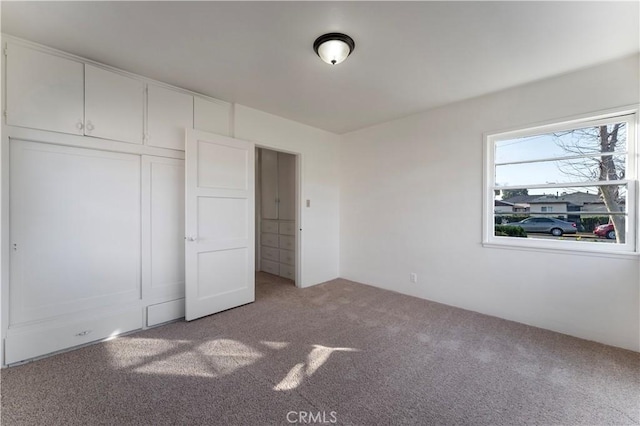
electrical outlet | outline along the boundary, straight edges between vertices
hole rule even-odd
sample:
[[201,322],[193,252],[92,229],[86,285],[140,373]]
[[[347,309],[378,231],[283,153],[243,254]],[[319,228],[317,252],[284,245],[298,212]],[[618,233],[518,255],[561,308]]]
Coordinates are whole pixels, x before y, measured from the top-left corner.
[[418,281],[418,278],[416,273],[411,273],[410,276],[410,282],[415,283],[419,282]]

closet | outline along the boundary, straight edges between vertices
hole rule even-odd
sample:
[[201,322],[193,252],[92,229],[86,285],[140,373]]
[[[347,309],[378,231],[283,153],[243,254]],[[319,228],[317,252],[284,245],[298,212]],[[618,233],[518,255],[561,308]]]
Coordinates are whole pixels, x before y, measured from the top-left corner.
[[185,127],[229,136],[232,110],[231,104],[138,76],[18,39],[4,36],[6,85],[2,145],[3,170],[9,170],[3,178],[3,214],[11,220],[4,221],[3,241],[9,248],[3,262],[9,272],[2,282],[2,333],[5,364],[10,364],[183,317],[185,289]]
[[259,173],[259,207],[258,211],[259,217],[259,270],[283,277],[288,279],[295,280],[295,239],[296,231],[295,218],[296,212],[295,205],[295,177],[296,157],[291,154],[260,148],[257,157]]

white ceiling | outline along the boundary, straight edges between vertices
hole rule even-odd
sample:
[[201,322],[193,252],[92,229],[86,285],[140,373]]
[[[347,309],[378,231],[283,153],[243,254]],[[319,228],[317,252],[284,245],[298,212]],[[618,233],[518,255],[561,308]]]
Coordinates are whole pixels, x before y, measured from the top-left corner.
[[[639,2],[210,2],[2,2],[1,6],[3,32],[53,47],[139,74],[231,102],[235,102],[333,132],[343,133],[431,108],[582,68],[640,51]],[[312,42],[321,34],[334,31],[348,33],[356,42],[355,52],[343,63],[332,67],[322,62],[312,50]]]

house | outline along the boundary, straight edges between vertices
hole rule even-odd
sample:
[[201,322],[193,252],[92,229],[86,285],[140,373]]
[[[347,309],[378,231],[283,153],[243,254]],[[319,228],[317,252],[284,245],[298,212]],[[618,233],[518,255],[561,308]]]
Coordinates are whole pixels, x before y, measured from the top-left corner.
[[514,204],[506,201],[500,200],[495,200],[494,203],[494,210],[496,214],[505,213],[512,213],[516,211],[515,208],[516,208]]
[[[524,197],[493,202],[491,140],[504,133],[623,118],[629,129],[637,121],[640,87],[638,2],[370,2],[238,2],[2,2],[4,100],[6,107],[2,128],[2,329],[3,366],[183,317],[186,298],[194,297],[193,318],[253,301],[253,266],[276,259],[286,266],[300,289],[339,278],[636,352],[640,351],[640,298],[638,250],[634,233],[621,248],[612,244],[581,252],[566,242],[544,242],[560,247],[501,245],[490,240],[493,210],[561,215],[602,207],[595,195],[583,193]],[[295,214],[292,220],[255,215],[255,148],[294,155]],[[343,64],[324,64],[312,49],[317,36],[338,31],[354,38],[356,47]],[[47,94],[44,107],[28,97],[36,82]],[[271,167],[277,177],[283,163],[270,164],[259,154],[261,171]],[[255,255],[254,229],[264,245],[271,250]],[[637,178],[630,169],[623,184],[635,189]],[[102,127],[90,113],[115,120]],[[637,199],[627,216],[637,225]],[[58,117],[68,113],[74,118],[60,126]],[[215,287],[222,275],[230,288]],[[310,319],[332,318],[329,310]],[[269,340],[274,352],[285,343]],[[603,15],[616,25],[600,25]],[[52,279],[60,287],[39,285]],[[295,325],[312,328],[312,320]],[[295,252],[289,263],[279,259]],[[320,347],[314,355],[329,357]],[[195,145],[201,157],[191,157]]]
[[[496,200],[496,213],[530,213],[531,215],[542,214],[551,214],[555,217],[560,217],[567,219],[579,220],[581,216],[574,212],[599,212],[606,213],[607,209],[600,195],[577,191],[572,193],[533,195],[520,195],[503,200]],[[500,207],[497,203],[501,203]]]

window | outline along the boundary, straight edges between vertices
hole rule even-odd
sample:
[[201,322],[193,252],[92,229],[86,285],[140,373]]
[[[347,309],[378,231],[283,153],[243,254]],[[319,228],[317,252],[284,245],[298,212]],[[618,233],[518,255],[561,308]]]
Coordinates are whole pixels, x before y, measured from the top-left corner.
[[[603,252],[636,252],[636,199],[636,113],[634,112],[578,120],[502,133],[487,135],[485,139],[486,158],[484,236],[484,245],[502,245]],[[512,227],[518,227],[525,231],[526,239],[521,231],[515,233]]]

